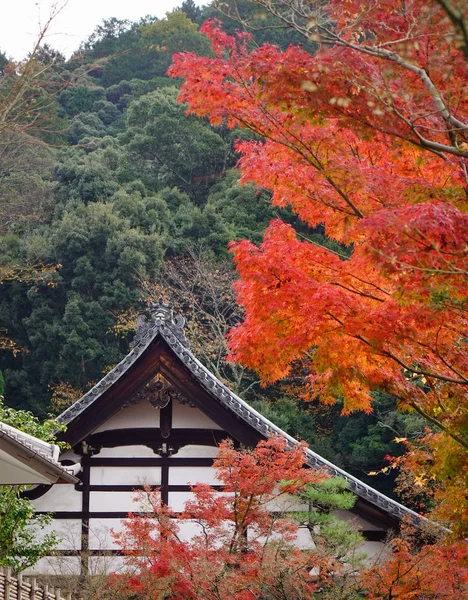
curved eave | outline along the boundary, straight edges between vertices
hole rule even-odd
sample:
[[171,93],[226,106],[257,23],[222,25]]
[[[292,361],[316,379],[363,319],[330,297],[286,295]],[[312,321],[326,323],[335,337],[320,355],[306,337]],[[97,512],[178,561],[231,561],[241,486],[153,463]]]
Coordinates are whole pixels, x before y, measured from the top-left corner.
[[[51,458],[45,456],[32,444],[25,443],[19,437],[11,435],[8,431],[0,429],[0,484],[11,485],[23,485],[44,483],[49,484],[60,482],[76,484],[79,480],[70,471]],[[57,455],[60,449],[54,445],[49,445],[51,455]],[[36,441],[44,444],[40,439]]]

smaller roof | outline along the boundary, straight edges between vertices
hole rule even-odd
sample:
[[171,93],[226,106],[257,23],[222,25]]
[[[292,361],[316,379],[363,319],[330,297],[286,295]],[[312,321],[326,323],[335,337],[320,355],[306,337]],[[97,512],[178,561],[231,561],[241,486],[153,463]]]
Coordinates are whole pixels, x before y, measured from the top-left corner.
[[65,467],[59,463],[60,448],[54,444],[50,444],[10,426],[0,422],[0,485],[52,484],[57,482],[76,483],[79,479],[74,475],[77,470],[75,466]]

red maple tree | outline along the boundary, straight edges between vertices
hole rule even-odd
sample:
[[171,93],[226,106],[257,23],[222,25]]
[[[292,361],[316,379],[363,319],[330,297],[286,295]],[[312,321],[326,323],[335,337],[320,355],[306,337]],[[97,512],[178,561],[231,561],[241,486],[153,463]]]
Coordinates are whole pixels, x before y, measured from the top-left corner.
[[[123,532],[114,536],[125,554],[127,570],[123,575],[112,575],[111,584],[114,589],[141,598],[176,600],[204,599],[209,600],[254,600],[266,597],[293,600],[312,599],[317,588],[329,584],[330,572],[340,573],[340,563],[316,547],[304,551],[294,546],[299,525],[283,515],[281,508],[294,506],[285,498],[312,483],[323,481],[326,477],[324,473],[306,467],[305,444],[289,448],[283,438],[274,438],[258,444],[252,451],[237,451],[230,442],[223,442],[213,466],[224,488],[222,494],[204,483],[192,486],[193,498],[186,502],[183,513],[177,514],[161,502],[159,492],[148,489],[137,498],[147,512],[146,516],[130,515]],[[193,530],[187,535],[183,528],[189,522]]]
[[365,597],[369,600],[427,600],[465,598],[468,593],[468,545],[464,542],[459,542],[449,546],[437,545],[426,545],[416,552],[412,551],[408,541],[401,539],[396,539],[391,543],[393,552],[389,559],[384,563],[363,571],[361,575],[362,585],[366,592]]
[[[302,18],[288,22],[320,44],[314,56],[294,45],[283,51],[272,45],[251,49],[249,34],[226,35],[215,20],[207,22],[202,29],[212,42],[214,57],[198,57],[190,53],[175,55],[171,75],[185,78],[179,99],[188,103],[189,112],[232,127],[245,127],[262,138],[238,143],[242,179],[271,190],[273,204],[290,207],[311,228],[323,223],[326,235],[343,244],[343,255],[298,238],[293,228],[277,220],[270,224],[260,248],[245,240],[231,245],[241,279],[237,286],[238,301],[245,309],[245,321],[231,332],[232,358],[259,372],[266,383],[288,375],[292,361],[306,356],[311,363],[306,396],[331,404],[342,398],[344,414],[357,409],[371,410],[371,391],[379,387],[397,397],[401,407],[417,411],[443,432],[439,444],[451,438],[462,457],[463,472],[468,473],[468,423],[467,284],[468,224],[467,207],[468,125],[468,88],[463,28],[448,8],[459,6],[436,0],[378,0],[371,2],[331,0],[327,3],[295,2],[293,10],[303,10]],[[271,10],[294,3],[256,1]],[[468,513],[468,493],[459,496],[463,512]],[[451,487],[448,478],[441,493]],[[460,530],[467,531],[467,519]]]

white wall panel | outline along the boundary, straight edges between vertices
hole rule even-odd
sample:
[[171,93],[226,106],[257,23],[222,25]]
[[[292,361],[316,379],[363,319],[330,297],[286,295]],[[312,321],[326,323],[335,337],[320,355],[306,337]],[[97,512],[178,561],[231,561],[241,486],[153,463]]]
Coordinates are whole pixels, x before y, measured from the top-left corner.
[[308,511],[309,507],[307,503],[301,503],[296,496],[289,495],[285,494],[279,496],[266,504],[265,506],[268,510],[273,511],[283,512],[300,511]]
[[155,454],[151,448],[144,446],[130,445],[132,446],[120,446],[112,448],[102,448],[100,452],[96,454],[96,458],[154,458],[160,455]]
[[24,575],[43,575],[66,576],[79,575],[80,573],[81,560],[79,556],[65,557],[53,556],[41,558],[34,567],[23,572]]
[[60,540],[56,548],[60,550],[75,550],[77,551],[81,549],[81,520],[75,519],[53,519],[53,521],[37,534],[41,537],[53,531]]
[[220,430],[222,428],[209,418],[198,408],[193,408],[188,405],[176,402],[173,403],[172,424],[172,428],[194,428],[213,429]]
[[181,485],[201,483],[206,483],[212,485],[220,485],[221,483],[216,477],[216,471],[211,467],[171,467],[169,469],[169,485]]
[[201,534],[202,530],[201,526],[197,523],[193,521],[189,520],[188,520],[178,522],[179,530],[179,538],[183,541],[190,541],[193,537]]
[[90,512],[111,512],[115,511],[120,512],[138,512],[140,509],[140,505],[139,501],[134,502],[133,500],[137,495],[133,492],[90,492]]
[[142,401],[136,405],[131,405],[126,408],[122,408],[96,429],[93,433],[115,429],[141,428],[148,427],[159,427],[160,419],[160,413],[159,409],[152,407],[148,401]]
[[[187,500],[194,500],[195,496],[192,492],[169,492],[168,497],[169,495],[168,502],[169,506],[173,511],[178,512],[182,512],[184,509],[184,505]],[[226,494],[223,492],[217,492],[220,494]]]
[[189,445],[182,447],[176,454],[172,455],[177,458],[215,458],[218,452],[218,448],[213,446]]
[[[107,557],[98,556],[94,556],[89,558],[89,571],[90,575],[95,576],[102,575],[108,573],[120,573],[125,571],[125,561],[124,557],[115,556]],[[104,595],[107,597],[107,593]]]
[[97,467],[95,466],[90,468],[90,481],[91,485],[139,485],[143,484],[154,485],[161,485],[161,467]]
[[168,501],[169,506],[173,511],[178,512],[182,512],[184,509],[184,505],[185,501],[194,499],[194,496],[192,492],[170,492],[168,496],[169,496]]
[[99,550],[118,549],[119,547],[112,534],[112,530],[118,533],[122,531],[124,527],[124,523],[129,519],[120,519],[113,518],[109,519],[90,519],[89,528],[89,547],[93,550]]
[[82,493],[75,490],[73,484],[56,484],[42,496],[32,501],[34,506],[37,511],[80,511],[82,507]]

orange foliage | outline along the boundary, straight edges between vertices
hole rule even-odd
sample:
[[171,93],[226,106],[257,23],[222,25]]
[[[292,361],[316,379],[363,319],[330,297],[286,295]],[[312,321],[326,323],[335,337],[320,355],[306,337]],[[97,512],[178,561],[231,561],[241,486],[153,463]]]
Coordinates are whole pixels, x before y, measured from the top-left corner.
[[[439,2],[425,0],[360,2],[332,0],[321,9],[330,26],[316,24],[322,45],[314,56],[292,45],[285,52],[270,44],[251,50],[247,33],[230,36],[221,31],[216,21],[206,22],[202,29],[212,41],[214,58],[187,53],[175,55],[171,75],[185,78],[179,100],[188,102],[189,112],[229,126],[248,128],[261,136],[263,140],[238,142],[242,179],[271,190],[274,205],[291,207],[311,228],[323,223],[327,235],[347,246],[352,254],[342,256],[307,241],[299,241],[292,227],[273,220],[259,248],[245,240],[231,245],[241,278],[237,286],[238,302],[245,308],[245,321],[230,333],[232,358],[259,372],[265,383],[287,376],[293,361],[306,355],[312,359],[307,396],[330,404],[342,397],[345,414],[357,409],[371,411],[371,391],[379,387],[399,398],[401,408],[416,410],[457,443],[465,471],[468,467],[468,357],[467,349],[468,225],[466,188],[468,184],[468,90],[465,61],[452,22]],[[459,501],[468,513],[468,497]]]
[[445,599],[450,600],[466,598],[468,594],[468,545],[466,541],[460,542],[450,546],[436,545],[426,545],[417,552],[412,552],[408,541],[397,539],[392,542],[393,552],[388,561],[367,571],[362,574],[363,587],[368,591],[365,597],[369,600],[440,600]]

